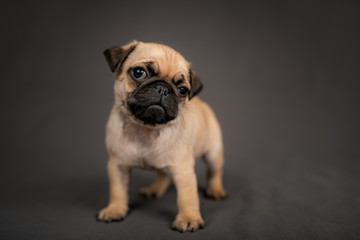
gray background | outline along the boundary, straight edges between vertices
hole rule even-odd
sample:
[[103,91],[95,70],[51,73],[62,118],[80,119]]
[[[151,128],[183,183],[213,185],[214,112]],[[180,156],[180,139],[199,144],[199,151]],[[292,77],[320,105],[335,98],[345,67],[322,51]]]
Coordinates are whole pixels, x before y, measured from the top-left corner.
[[[0,239],[294,239],[360,239],[360,190],[359,185],[360,129],[359,96],[360,10],[358,1],[299,1],[295,2],[251,1],[154,1],[65,1],[23,2],[1,3],[1,156]],[[130,214],[123,222],[107,224],[94,221],[96,212],[107,204],[108,197],[106,169],[107,157],[104,144],[104,127],[113,101],[112,76],[102,54],[103,50],[111,46],[124,44],[134,39],[164,43],[176,49],[190,61],[206,86],[200,96],[212,106],[223,128],[226,160],[224,182],[230,196],[226,201],[218,202],[204,198],[205,169],[201,161],[197,165],[198,180],[202,213],[207,225],[205,229],[194,233],[179,233],[171,230],[170,225],[176,214],[176,193],[173,186],[161,200],[146,200],[137,195],[138,188],[151,182],[155,174],[141,170],[134,170],[130,192]]]

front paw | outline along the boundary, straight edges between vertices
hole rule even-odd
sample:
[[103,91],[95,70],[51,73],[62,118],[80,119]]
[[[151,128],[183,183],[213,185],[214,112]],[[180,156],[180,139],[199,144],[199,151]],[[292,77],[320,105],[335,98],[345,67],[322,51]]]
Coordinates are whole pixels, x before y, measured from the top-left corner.
[[99,212],[97,215],[97,220],[106,222],[119,221],[123,220],[127,214],[128,208],[118,204],[110,204],[107,207],[99,211]]
[[200,228],[204,228],[205,224],[200,214],[201,213],[189,213],[183,214],[185,213],[179,213],[176,218],[172,225],[172,228],[177,230],[180,232],[191,231],[193,232]]

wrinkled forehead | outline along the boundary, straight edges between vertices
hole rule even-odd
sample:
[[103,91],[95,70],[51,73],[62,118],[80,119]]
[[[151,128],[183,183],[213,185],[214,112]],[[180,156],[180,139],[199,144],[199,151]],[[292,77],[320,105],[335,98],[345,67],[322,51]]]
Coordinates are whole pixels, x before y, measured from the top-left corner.
[[139,43],[136,47],[134,51],[130,54],[125,64],[125,68],[133,67],[139,65],[148,63],[152,63],[152,66],[159,75],[172,77],[179,74],[183,74],[186,76],[189,70],[189,63],[177,52],[173,49],[167,46],[159,44],[151,43]]

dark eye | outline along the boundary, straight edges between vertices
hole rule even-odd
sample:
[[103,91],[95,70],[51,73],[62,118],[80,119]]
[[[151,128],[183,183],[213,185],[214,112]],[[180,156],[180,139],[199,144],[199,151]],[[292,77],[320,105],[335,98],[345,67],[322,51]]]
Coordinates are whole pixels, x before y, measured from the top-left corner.
[[188,92],[189,91],[188,88],[184,87],[180,87],[178,90],[180,95],[182,96],[186,96],[186,95]]
[[147,73],[144,68],[140,67],[135,67],[132,71],[132,77],[136,80],[143,80],[147,78],[147,76],[148,78]]

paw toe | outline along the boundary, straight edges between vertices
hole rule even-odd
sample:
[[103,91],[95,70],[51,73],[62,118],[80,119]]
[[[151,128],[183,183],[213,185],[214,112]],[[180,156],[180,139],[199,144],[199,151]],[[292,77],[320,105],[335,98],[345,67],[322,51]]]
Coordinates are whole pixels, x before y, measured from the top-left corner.
[[127,211],[127,210],[128,209],[115,206],[109,206],[99,211],[99,213],[97,215],[97,220],[99,221],[108,222],[121,221],[125,218]]
[[173,223],[172,228],[175,230],[179,230],[177,231],[182,232],[189,231],[194,232],[205,227],[204,222],[201,217],[197,216],[198,217],[177,217],[176,219]]
[[226,191],[222,188],[208,188],[206,191],[206,196],[213,199],[217,200],[224,199],[228,196],[227,195]]

